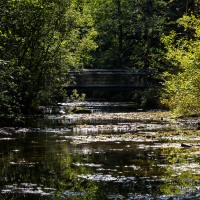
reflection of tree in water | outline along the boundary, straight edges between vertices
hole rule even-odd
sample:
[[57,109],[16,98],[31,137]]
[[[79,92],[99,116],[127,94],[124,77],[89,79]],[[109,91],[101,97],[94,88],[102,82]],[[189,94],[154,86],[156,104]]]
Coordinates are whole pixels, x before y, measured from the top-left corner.
[[[70,154],[69,149],[66,148],[66,144],[62,145],[65,152],[59,155],[52,152],[52,156],[48,157],[48,162],[46,162],[50,164],[48,165],[49,169],[48,170],[50,173],[53,168],[54,172],[54,173],[51,180],[46,181],[49,182],[57,189],[55,195],[57,198],[60,197],[65,196],[71,199],[91,199],[92,197],[95,193],[97,188],[96,187],[92,181],[85,181],[78,178],[79,173],[80,174],[85,174],[90,173],[88,168],[86,167],[88,166],[79,166],[78,168],[73,165],[74,162],[80,163],[81,161],[81,156],[72,157],[72,154]],[[61,147],[60,145],[59,148]]]
[[[26,147],[24,143],[19,146],[19,149],[22,149],[21,153],[17,153],[15,154],[11,151],[0,160],[0,166],[2,166],[0,173],[1,181],[1,189],[0,199],[12,199],[16,200],[20,199],[35,199],[39,200],[60,199],[92,199],[92,197],[95,193],[97,189],[93,182],[89,181],[85,181],[78,178],[78,174],[90,173],[87,166],[79,166],[78,168],[73,165],[74,162],[80,162],[81,158],[80,156],[73,157],[69,150],[70,146],[65,142],[61,143],[60,140],[57,144],[53,142],[46,140],[40,140],[38,143],[32,144],[28,148],[29,142]],[[27,155],[27,148],[32,149]],[[35,158],[34,155],[41,155]]]
[[198,153],[194,153],[200,150],[196,148],[187,149],[177,148],[166,148],[161,151],[163,155],[168,155],[166,158],[166,165],[164,165],[164,166],[166,170],[164,175],[163,176],[164,181],[164,185],[161,186],[161,192],[166,195],[182,195],[193,192],[200,186],[199,162]]

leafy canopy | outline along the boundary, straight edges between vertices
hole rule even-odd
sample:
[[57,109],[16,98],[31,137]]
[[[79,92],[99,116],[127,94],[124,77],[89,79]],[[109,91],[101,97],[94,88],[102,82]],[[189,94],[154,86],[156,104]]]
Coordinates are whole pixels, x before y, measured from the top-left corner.
[[59,99],[65,92],[63,87],[68,81],[67,76],[70,69],[79,68],[88,63],[91,58],[90,51],[96,48],[96,43],[93,41],[96,36],[96,32],[93,27],[93,21],[90,13],[85,3],[74,0],[69,1],[63,0],[50,0],[46,1],[30,0],[0,0],[0,11],[1,15],[0,22],[1,25],[0,30],[0,116],[4,118],[12,118],[22,114],[32,113],[38,106],[52,103]]
[[184,26],[185,34],[180,35],[174,31],[171,32],[171,34],[162,38],[162,42],[164,43],[167,50],[166,58],[173,64],[174,68],[171,72],[164,72],[165,81],[164,85],[165,89],[162,96],[162,102],[170,108],[177,115],[200,115],[200,19],[195,17],[194,15],[186,16],[186,15],[178,20],[179,25]]

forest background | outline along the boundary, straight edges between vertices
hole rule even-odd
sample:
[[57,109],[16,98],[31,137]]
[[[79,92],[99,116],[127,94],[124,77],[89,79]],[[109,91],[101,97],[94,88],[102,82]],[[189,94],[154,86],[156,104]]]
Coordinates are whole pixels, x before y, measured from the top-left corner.
[[174,112],[177,116],[186,115],[199,115],[200,111],[200,8],[200,0],[1,0],[0,5],[0,116],[2,121],[9,120],[20,120],[22,116],[35,113],[39,106],[55,104],[65,97],[66,91],[65,84],[70,82],[69,75],[70,70],[86,68],[121,68],[146,72],[154,84],[143,93],[141,98],[145,99],[147,103],[150,98],[157,106],[161,103]]

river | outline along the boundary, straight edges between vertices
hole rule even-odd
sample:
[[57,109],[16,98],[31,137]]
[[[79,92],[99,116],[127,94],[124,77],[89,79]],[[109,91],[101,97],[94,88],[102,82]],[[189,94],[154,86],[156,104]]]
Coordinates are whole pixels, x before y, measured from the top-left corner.
[[173,119],[168,112],[154,111],[135,111],[127,112],[129,103],[119,108],[118,104],[110,105],[103,103],[105,109],[101,110],[101,104],[93,110],[94,112],[86,114],[65,114],[63,111],[58,114],[48,114],[42,119],[38,118],[32,119],[23,127],[5,127],[0,129],[0,200],[19,200],[23,199],[32,200],[88,199],[97,200],[104,200],[108,199],[112,200],[125,199],[147,200],[156,199],[166,200],[171,199],[200,199],[200,140],[199,119]]

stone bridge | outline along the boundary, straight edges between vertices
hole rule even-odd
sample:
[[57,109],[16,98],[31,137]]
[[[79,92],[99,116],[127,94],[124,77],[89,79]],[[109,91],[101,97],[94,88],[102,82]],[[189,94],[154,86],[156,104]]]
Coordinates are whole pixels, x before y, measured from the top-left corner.
[[124,69],[84,69],[80,71],[72,71],[70,72],[70,76],[74,81],[68,86],[68,90],[70,90],[77,89],[79,93],[85,93],[87,98],[90,99],[96,99],[117,100],[121,100],[127,97],[136,90],[142,90],[148,87],[148,85],[147,74],[143,73],[135,73],[130,70]]

